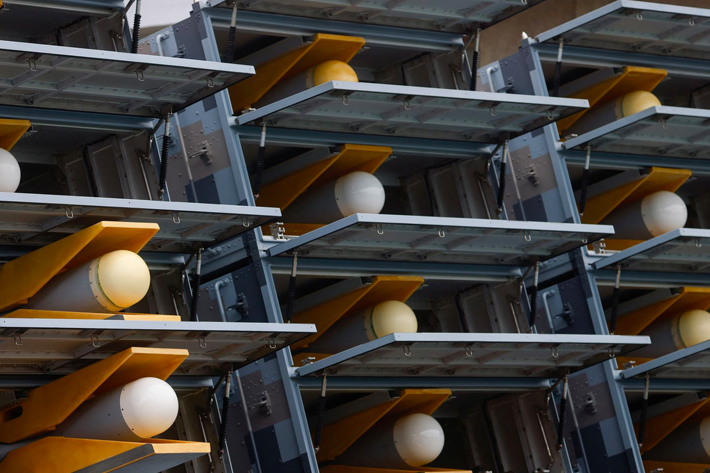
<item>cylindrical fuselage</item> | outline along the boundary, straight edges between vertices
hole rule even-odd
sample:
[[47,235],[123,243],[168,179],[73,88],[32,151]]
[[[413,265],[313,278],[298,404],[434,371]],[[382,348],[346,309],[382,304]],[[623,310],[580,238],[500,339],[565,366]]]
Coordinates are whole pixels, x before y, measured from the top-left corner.
[[135,253],[124,250],[118,250],[104,255],[91,261],[58,275],[51,280],[34,296],[27,302],[30,309],[45,310],[104,313],[115,313],[130,307],[140,301],[146,294],[150,285],[150,272],[145,262]]
[[644,330],[641,334],[651,337],[652,344],[635,351],[633,355],[645,358],[656,358],[678,350],[684,349],[710,339],[710,313],[702,310],[691,310],[678,316],[655,323]]
[[332,60],[321,63],[314,67],[303,72],[281,80],[281,81],[269,90],[258,102],[262,105],[272,103],[316,86],[332,81],[355,82],[359,82],[357,74],[347,63],[336,60]]
[[15,192],[19,186],[21,179],[21,170],[19,164],[13,155],[7,150],[0,148],[0,192]]
[[300,196],[290,205],[283,212],[285,222],[321,224],[328,223],[356,213],[378,214],[384,206],[385,200],[385,191],[380,181],[373,175],[363,172],[354,172],[324,184],[314,189],[310,189]]
[[339,320],[314,342],[309,345],[308,350],[312,352],[333,354],[393,333],[417,333],[418,325],[415,313],[404,303],[397,301],[386,301],[369,308],[367,310],[346,316]]
[[659,191],[615,210],[602,220],[603,224],[614,226],[615,232],[613,238],[632,240],[646,240],[683,227],[686,223],[688,215],[687,208],[682,198],[673,193],[666,191]]
[[566,131],[566,134],[574,134],[581,135],[588,132],[618,120],[635,114],[652,107],[662,105],[656,96],[649,92],[645,91],[635,91],[614,100],[595,106],[585,114]]
[[654,447],[648,452],[644,454],[644,459],[657,461],[687,463],[692,464],[706,464],[710,463],[710,417],[686,422],[674,430]]
[[[170,385],[158,378],[145,377],[111,390],[85,402],[76,410],[49,435],[71,438],[118,441],[137,442],[156,436],[168,430],[176,420],[179,407],[177,395]],[[0,445],[0,461],[10,452],[38,440],[38,437],[7,445]]]
[[336,459],[337,463],[349,466],[372,467],[383,469],[407,469],[420,467],[434,461],[442,452],[445,440],[443,430],[438,422],[431,416],[424,414],[416,413],[393,420],[380,422],[371,428],[341,455]]

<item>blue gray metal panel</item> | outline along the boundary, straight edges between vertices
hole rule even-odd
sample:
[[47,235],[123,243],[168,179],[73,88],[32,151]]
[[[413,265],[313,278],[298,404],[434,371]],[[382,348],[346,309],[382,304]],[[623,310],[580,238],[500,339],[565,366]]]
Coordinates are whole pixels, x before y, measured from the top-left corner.
[[260,225],[273,221],[281,215],[280,210],[275,208],[139,200],[13,193],[0,193],[0,234],[12,241],[26,245],[46,244],[105,220],[154,223],[158,223],[162,227],[151,243],[146,246],[146,251],[192,252],[192,246],[196,244],[210,245],[217,244]]
[[539,35],[535,38],[539,43],[564,41],[568,45],[598,49],[607,49],[632,53],[643,53],[700,59],[710,59],[710,28],[706,23],[710,16],[710,10],[630,0],[619,0]]
[[253,74],[254,67],[186,59],[170,58],[38,44],[0,41],[0,104],[98,112],[112,114],[121,114],[159,117],[171,110],[175,112],[215,94]]
[[317,258],[365,259],[399,261],[419,261],[467,264],[503,264],[513,266],[527,266],[534,262],[565,253],[612,234],[614,228],[606,226],[452,218],[388,215],[355,214],[269,249],[269,256],[276,256],[298,251],[299,255]]
[[710,269],[710,230],[681,228],[652,239],[599,260],[592,265],[596,269],[614,268],[618,265],[625,269],[635,271],[684,272],[707,273]]
[[330,377],[352,376],[367,377],[390,377],[407,376],[442,377],[444,387],[447,380],[454,377],[483,377],[512,378],[527,376],[532,377],[555,378],[570,370],[576,371],[649,344],[651,338],[642,336],[560,335],[517,334],[425,333],[403,334],[395,333],[328,357],[295,370],[295,376],[314,376],[325,372]]
[[[320,19],[327,15],[336,25],[346,22],[354,22],[363,25],[382,25],[423,30],[448,31],[463,33],[475,32],[476,28],[488,26],[510,17],[544,0],[449,0],[442,4],[425,0],[400,0],[394,3],[389,0],[375,0],[367,2],[354,3],[349,0],[264,0],[256,2],[247,2],[243,10],[315,18]],[[207,6],[229,7],[225,0],[206,0]]]
[[622,154],[687,158],[707,158],[709,154],[710,135],[707,131],[707,125],[710,118],[710,111],[676,107],[656,106],[606,125],[562,144],[565,150],[581,149],[591,146],[594,152],[608,152]]
[[587,100],[542,97],[379,84],[333,81],[310,89],[238,117],[238,124],[260,124],[265,118],[267,125],[284,128],[436,139],[493,143],[537,129],[588,107]]
[[710,341],[706,341],[689,347],[663,356],[626,370],[620,372],[620,378],[625,379],[640,378],[648,375],[655,379],[685,379],[698,380],[707,379],[710,374]]
[[171,322],[112,320],[42,319],[0,318],[0,339],[5,340],[0,346],[0,371],[26,374],[71,372],[91,362],[106,358],[131,346],[139,346],[159,348],[187,349],[191,354],[176,374],[191,375],[219,375],[222,363],[234,363],[234,367],[240,367],[283,348],[317,331],[315,326],[307,324]]

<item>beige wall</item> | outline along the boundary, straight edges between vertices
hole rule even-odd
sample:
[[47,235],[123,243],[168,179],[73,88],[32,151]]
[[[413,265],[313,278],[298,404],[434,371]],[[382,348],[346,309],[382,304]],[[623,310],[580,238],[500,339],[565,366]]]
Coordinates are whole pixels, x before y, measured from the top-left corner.
[[[521,44],[521,36],[523,31],[532,37],[612,2],[616,0],[547,0],[542,3],[501,23],[484,30],[481,37],[481,65],[485,65],[515,53]],[[710,0],[645,0],[651,2],[702,8],[710,8]]]

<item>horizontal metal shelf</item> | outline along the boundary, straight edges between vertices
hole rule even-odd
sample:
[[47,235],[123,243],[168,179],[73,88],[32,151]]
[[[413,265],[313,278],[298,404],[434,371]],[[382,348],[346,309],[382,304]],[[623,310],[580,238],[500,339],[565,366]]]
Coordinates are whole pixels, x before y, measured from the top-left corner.
[[160,224],[160,231],[143,250],[147,251],[161,251],[190,253],[196,244],[213,245],[276,219],[282,214],[277,208],[139,200],[13,193],[0,193],[0,238],[4,244],[18,244],[30,246],[46,245],[101,221],[123,221]]
[[535,130],[588,107],[587,100],[492,93],[380,84],[333,81],[310,89],[238,117],[238,124],[260,124],[265,120],[268,126],[316,131],[342,132],[403,137],[494,143]]
[[2,0],[3,7],[0,11],[0,38],[6,40],[19,41],[53,32],[61,28],[78,22],[83,19],[88,17],[94,20],[122,14],[124,6],[124,0],[40,0]]
[[[240,2],[240,8],[245,10],[331,20],[440,31],[471,32],[480,27],[484,27],[506,19],[545,0],[448,0],[444,2],[433,2],[426,0],[401,0],[394,2],[387,0],[370,0],[366,2],[352,2],[348,0],[263,0],[256,2]],[[207,5],[229,7],[225,0],[209,0]]]
[[315,326],[308,324],[173,322],[102,320],[92,321],[80,320],[12,319],[0,318],[0,373],[29,374],[46,373],[51,374],[73,372],[94,361],[103,359],[130,347],[139,347],[187,349],[191,354],[175,374],[180,375],[219,375],[222,363],[234,364],[234,368],[246,365],[268,354],[281,349],[316,332]]
[[635,367],[622,371],[620,376],[624,379],[642,378],[647,375],[654,379],[708,379],[710,376],[710,341],[706,341],[685,349],[674,352],[647,362]]
[[296,369],[295,374],[302,377],[326,374],[330,377],[390,377],[411,376],[434,377],[559,377],[568,372],[584,368],[649,344],[651,338],[643,336],[558,335],[479,333],[473,334],[429,333],[401,334],[395,333]]
[[710,134],[706,131],[710,120],[710,110],[705,110],[675,107],[656,106],[606,125],[563,143],[564,149],[586,149],[589,145],[594,151],[624,154],[687,158],[708,158],[710,154]]
[[253,66],[175,58],[6,41],[0,41],[0,104],[117,114],[159,117],[171,110],[177,112],[237,83],[255,72]]
[[513,266],[528,266],[534,262],[551,258],[613,234],[613,226],[570,224],[431,217],[387,215],[355,214],[269,249],[270,257],[297,252],[299,257],[371,260],[457,263],[462,264],[505,264]]
[[669,5],[631,0],[619,0],[539,35],[536,39],[539,43],[563,41],[567,45],[634,53],[641,53],[697,59],[710,59],[710,10]]
[[678,229],[601,259],[593,264],[594,269],[615,269],[619,264],[624,270],[639,271],[678,272],[691,272],[697,274],[710,274],[710,229]]

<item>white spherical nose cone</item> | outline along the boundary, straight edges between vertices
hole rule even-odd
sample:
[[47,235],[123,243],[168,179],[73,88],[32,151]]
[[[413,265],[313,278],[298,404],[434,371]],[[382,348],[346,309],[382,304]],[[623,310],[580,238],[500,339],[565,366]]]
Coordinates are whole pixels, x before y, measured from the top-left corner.
[[417,413],[407,416],[398,420],[394,427],[394,439],[397,451],[404,462],[413,467],[419,467],[432,462],[441,454],[445,442],[443,429],[438,422],[431,416]]
[[682,314],[678,321],[678,328],[680,336],[684,346],[688,347],[710,340],[710,313],[703,310],[692,310]]
[[415,314],[409,306],[402,302],[398,301],[387,301],[374,306],[371,322],[374,334],[378,339],[392,333],[416,333],[418,329],[418,322]]
[[374,176],[365,172],[354,172],[337,179],[335,186],[335,196],[338,207],[344,217],[357,213],[361,213],[378,214],[384,206],[385,200],[385,193],[384,188],[379,180]]
[[687,221],[688,214],[686,206],[682,198],[672,192],[664,191],[660,191],[645,197],[642,201],[641,208],[644,222],[650,233],[654,236],[658,236],[677,229],[683,228]]
[[120,404],[123,416],[127,426],[131,429],[134,434],[142,438],[151,438],[164,432],[170,428],[177,418],[179,408],[177,395],[169,384],[158,378],[146,377],[130,383],[124,386],[121,393]]
[[15,192],[19,186],[21,179],[21,171],[18,162],[10,152],[4,149],[0,148],[0,192]]
[[119,250],[108,253],[100,258],[98,266],[98,277],[102,292],[116,306],[120,308],[128,308],[139,302],[148,292],[150,285],[150,271],[144,260],[138,254],[125,250]]

